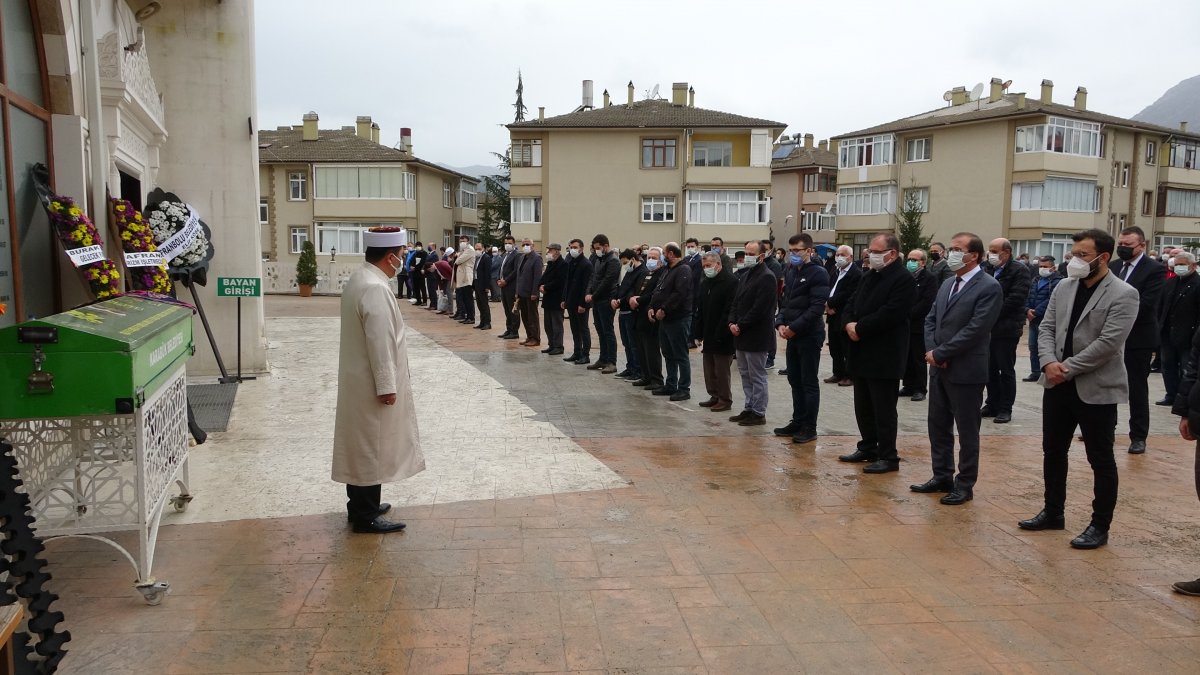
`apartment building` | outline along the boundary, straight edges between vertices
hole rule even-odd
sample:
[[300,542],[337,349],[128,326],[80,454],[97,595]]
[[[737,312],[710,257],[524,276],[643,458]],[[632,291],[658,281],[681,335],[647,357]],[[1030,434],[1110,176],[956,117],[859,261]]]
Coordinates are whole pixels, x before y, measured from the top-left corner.
[[781,241],[793,234],[804,231],[809,232],[817,243],[833,243],[836,233],[837,155],[829,150],[829,140],[822,140],[814,147],[814,134],[797,134],[781,139],[772,156],[772,209],[776,221],[785,223],[782,228],[776,227],[774,233]]
[[354,125],[335,130],[318,129],[319,116],[312,111],[303,116],[303,124],[259,132],[260,228],[264,261],[264,285],[267,291],[288,292],[296,291],[295,267],[304,242],[312,241],[317,251],[320,277],[316,292],[336,293],[363,258],[362,233],[371,226],[395,226],[407,230],[410,243],[418,241],[449,245],[460,236],[476,239],[479,180],[414,156],[410,129],[402,129],[400,145],[395,148],[380,144],[380,127],[368,116],[358,116]]
[[1054,83],[1043,79],[1038,98],[1008,91],[1010,83],[993,77],[986,92],[981,84],[972,93],[959,86],[945,93],[946,107],[835,137],[838,158],[837,241],[862,248],[872,232],[895,228],[895,214],[910,194],[922,204],[924,232],[942,240],[963,229],[976,232],[986,239],[1003,236],[1013,241],[1016,252],[1061,257],[1075,231],[1095,227],[1114,233],[1127,226],[1138,225],[1148,233],[1155,247],[1195,240],[1200,212],[1200,167],[1197,163],[1200,135],[1183,128],[1173,129],[1100,113],[1087,108],[1087,89],[1078,87],[1070,103],[1054,102]]
[[695,91],[685,83],[674,83],[670,100],[653,97],[635,101],[634,86],[629,82],[626,103],[613,103],[606,90],[599,108],[592,105],[592,81],[584,81],[582,104],[571,113],[546,118],[541,108],[537,119],[510,124],[511,148],[511,231],[516,238],[527,237],[543,245],[577,237],[587,241],[598,232],[606,233],[615,246],[626,247],[643,243],[682,242],[690,236],[705,241],[720,235],[736,247],[746,240],[768,238],[771,228],[771,160],[773,140],[783,132],[784,123],[695,107]]

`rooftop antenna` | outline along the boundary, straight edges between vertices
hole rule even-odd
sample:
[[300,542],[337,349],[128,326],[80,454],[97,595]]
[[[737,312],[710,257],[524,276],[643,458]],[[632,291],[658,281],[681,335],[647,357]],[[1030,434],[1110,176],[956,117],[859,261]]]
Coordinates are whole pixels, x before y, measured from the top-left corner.
[[948,90],[944,93],[943,97],[943,100],[947,102],[951,102],[953,98],[953,93],[949,90]]
[[969,101],[978,101],[983,91],[984,86],[982,82],[976,84],[970,92]]
[[659,84],[655,84],[648,95],[648,99],[652,100],[656,100],[659,98],[659,94],[660,88]]
[[1003,90],[1003,91],[1007,92],[1011,85],[1013,81],[1011,79],[1006,81],[1001,85]]

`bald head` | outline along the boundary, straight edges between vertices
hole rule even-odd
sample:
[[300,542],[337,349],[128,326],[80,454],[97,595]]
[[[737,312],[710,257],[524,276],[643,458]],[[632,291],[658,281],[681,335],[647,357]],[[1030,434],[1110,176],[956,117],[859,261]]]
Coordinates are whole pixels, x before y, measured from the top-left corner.
[[1008,239],[1002,238],[998,238],[991,241],[988,247],[988,260],[992,265],[997,266],[1006,264],[1012,257],[1012,246]]

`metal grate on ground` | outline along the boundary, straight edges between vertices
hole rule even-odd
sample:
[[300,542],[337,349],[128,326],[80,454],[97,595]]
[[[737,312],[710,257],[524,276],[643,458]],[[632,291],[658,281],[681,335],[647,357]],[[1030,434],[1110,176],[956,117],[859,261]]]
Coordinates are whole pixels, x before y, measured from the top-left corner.
[[237,390],[237,383],[189,385],[187,389],[188,400],[199,427],[207,432],[223,432],[227,430],[228,425]]

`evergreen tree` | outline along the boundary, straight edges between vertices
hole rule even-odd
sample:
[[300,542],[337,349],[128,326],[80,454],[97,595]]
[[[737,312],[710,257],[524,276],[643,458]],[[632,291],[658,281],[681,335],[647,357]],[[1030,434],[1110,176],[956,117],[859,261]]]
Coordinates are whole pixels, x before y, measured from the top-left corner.
[[932,240],[932,236],[926,236],[922,228],[923,206],[917,190],[907,190],[905,196],[904,203],[899,213],[895,216],[897,223],[897,234],[901,248],[901,256],[907,256],[907,253],[915,249],[927,250]]
[[318,279],[318,270],[314,244],[310,241],[305,241],[302,246],[302,250],[296,266],[296,281],[298,285],[316,286]]
[[515,113],[514,122],[521,122],[525,120],[525,113],[527,109],[523,102],[523,83],[521,74],[519,70],[518,77],[518,83],[516,91],[516,102],[513,104],[516,111]]
[[480,241],[486,246],[500,245],[504,237],[510,235],[511,203],[509,192],[510,170],[510,157],[506,154],[492,153],[498,160],[498,167],[504,172],[483,177],[485,192],[484,199],[480,206],[480,213],[478,235]]

